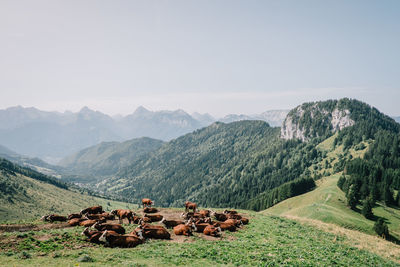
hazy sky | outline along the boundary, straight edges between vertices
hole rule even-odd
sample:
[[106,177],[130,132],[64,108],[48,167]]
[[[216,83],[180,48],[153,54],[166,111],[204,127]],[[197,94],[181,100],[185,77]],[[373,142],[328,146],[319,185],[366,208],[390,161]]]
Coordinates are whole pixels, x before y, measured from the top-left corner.
[[153,110],[181,108],[190,112],[208,112],[216,116],[232,113],[257,113],[271,109],[287,109],[307,101],[346,97],[356,98],[365,101],[390,115],[400,115],[400,1],[373,0],[289,1],[280,0],[240,1],[205,0],[159,1],[113,1],[0,0],[0,109],[15,105],[34,106],[44,110],[75,111],[85,106],[111,114],[132,112],[140,105]]

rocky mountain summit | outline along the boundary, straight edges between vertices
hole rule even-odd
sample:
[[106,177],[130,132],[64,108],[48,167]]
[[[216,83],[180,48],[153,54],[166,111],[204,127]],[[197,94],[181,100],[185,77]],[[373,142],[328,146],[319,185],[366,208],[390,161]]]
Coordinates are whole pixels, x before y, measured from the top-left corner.
[[321,137],[341,130],[347,127],[353,126],[356,122],[360,121],[369,116],[374,116],[377,110],[362,102],[355,100],[345,98],[338,100],[332,100],[321,102],[317,102],[305,103],[298,106],[289,112],[282,125],[281,130],[281,138],[286,140],[293,139],[299,139],[303,141],[307,141],[315,137]]

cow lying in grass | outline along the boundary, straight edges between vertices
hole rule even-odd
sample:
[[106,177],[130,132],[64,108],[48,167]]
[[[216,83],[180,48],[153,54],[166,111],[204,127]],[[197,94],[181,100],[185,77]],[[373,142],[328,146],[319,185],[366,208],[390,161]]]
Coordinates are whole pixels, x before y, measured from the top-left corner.
[[215,237],[220,237],[222,233],[222,231],[220,227],[217,227],[213,225],[208,225],[203,231],[204,234],[207,235]]
[[61,216],[56,214],[52,214],[50,215],[46,215],[41,218],[41,220],[50,222],[61,221],[59,222],[64,222],[68,220],[68,218],[64,216]]
[[88,214],[100,214],[104,212],[102,206],[92,206],[94,207],[89,207],[85,209],[82,209],[80,212],[81,215]]
[[157,222],[162,220],[163,218],[163,216],[159,214],[144,214],[144,216],[142,217],[146,218],[146,217],[150,219],[152,223],[153,222]]
[[158,211],[159,210],[153,207],[144,207],[143,212],[146,213],[157,213]]
[[93,228],[97,229],[98,231],[102,231],[109,230],[113,231],[119,234],[125,234],[125,228],[120,224],[114,224],[100,223],[98,222],[93,225]]
[[97,214],[87,214],[84,216],[88,219],[94,219],[99,220],[103,219],[108,220],[114,220],[115,217],[114,214],[111,214],[107,212],[103,212],[105,213]]
[[146,224],[142,224],[137,227],[134,232],[137,233],[138,231],[142,231],[143,235],[143,237],[147,238],[162,239],[170,239],[170,234],[163,226],[157,225]]
[[[102,235],[104,232],[105,231],[90,230],[89,227],[85,228],[81,235],[84,235],[89,238],[88,239],[89,242],[99,244],[104,243],[99,240],[99,239]],[[118,236],[121,235],[113,231],[108,231],[108,234]]]
[[185,222],[181,220],[166,220],[164,217],[161,221],[161,223],[162,223],[168,228],[172,228],[176,226],[181,224],[185,224]]
[[143,234],[142,236],[142,231],[138,231],[136,236],[132,234],[126,235],[118,235],[110,234],[108,230],[105,230],[101,236],[100,235],[99,241],[105,243],[106,246],[113,247],[131,248],[143,243],[144,241]]
[[197,231],[197,229],[194,223],[189,223],[185,224],[181,224],[174,227],[173,230],[175,235],[183,235],[188,236],[192,235],[192,231]]
[[216,227],[220,227],[222,231],[229,230],[231,232],[235,232],[237,229],[237,227],[232,223],[219,222],[215,222],[213,225]]

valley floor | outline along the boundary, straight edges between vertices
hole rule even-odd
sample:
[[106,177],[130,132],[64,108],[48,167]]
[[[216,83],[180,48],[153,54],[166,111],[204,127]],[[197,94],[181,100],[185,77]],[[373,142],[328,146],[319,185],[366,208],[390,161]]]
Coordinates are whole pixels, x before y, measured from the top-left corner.
[[[307,266],[329,266],[334,265],[357,266],[397,266],[400,262],[400,254],[396,251],[397,255],[378,255],[364,248],[357,247],[351,240],[351,236],[337,232],[330,232],[325,229],[298,222],[294,220],[248,211],[240,211],[250,217],[250,224],[239,231],[234,233],[224,232],[221,239],[211,239],[197,233],[191,237],[173,238],[169,241],[148,240],[145,244],[129,249],[109,248],[88,243],[81,234],[83,227],[52,229],[41,229],[24,232],[7,232],[3,231],[0,235],[0,265],[9,266],[139,266],[248,266],[271,266],[284,265]],[[162,209],[162,213],[168,218],[175,218],[183,209]],[[133,229],[136,225],[125,225],[128,231]],[[391,244],[394,248],[398,249],[396,245]]]

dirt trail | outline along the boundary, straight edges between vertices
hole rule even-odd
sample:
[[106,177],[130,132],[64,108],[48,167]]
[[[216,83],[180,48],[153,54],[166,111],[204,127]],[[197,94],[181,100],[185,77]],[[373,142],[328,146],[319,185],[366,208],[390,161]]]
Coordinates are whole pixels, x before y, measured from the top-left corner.
[[33,231],[37,231],[51,229],[57,229],[69,227],[70,226],[66,223],[51,223],[47,224],[41,224],[37,225],[31,224],[16,224],[4,225],[0,225],[0,233],[3,232],[20,232]]

